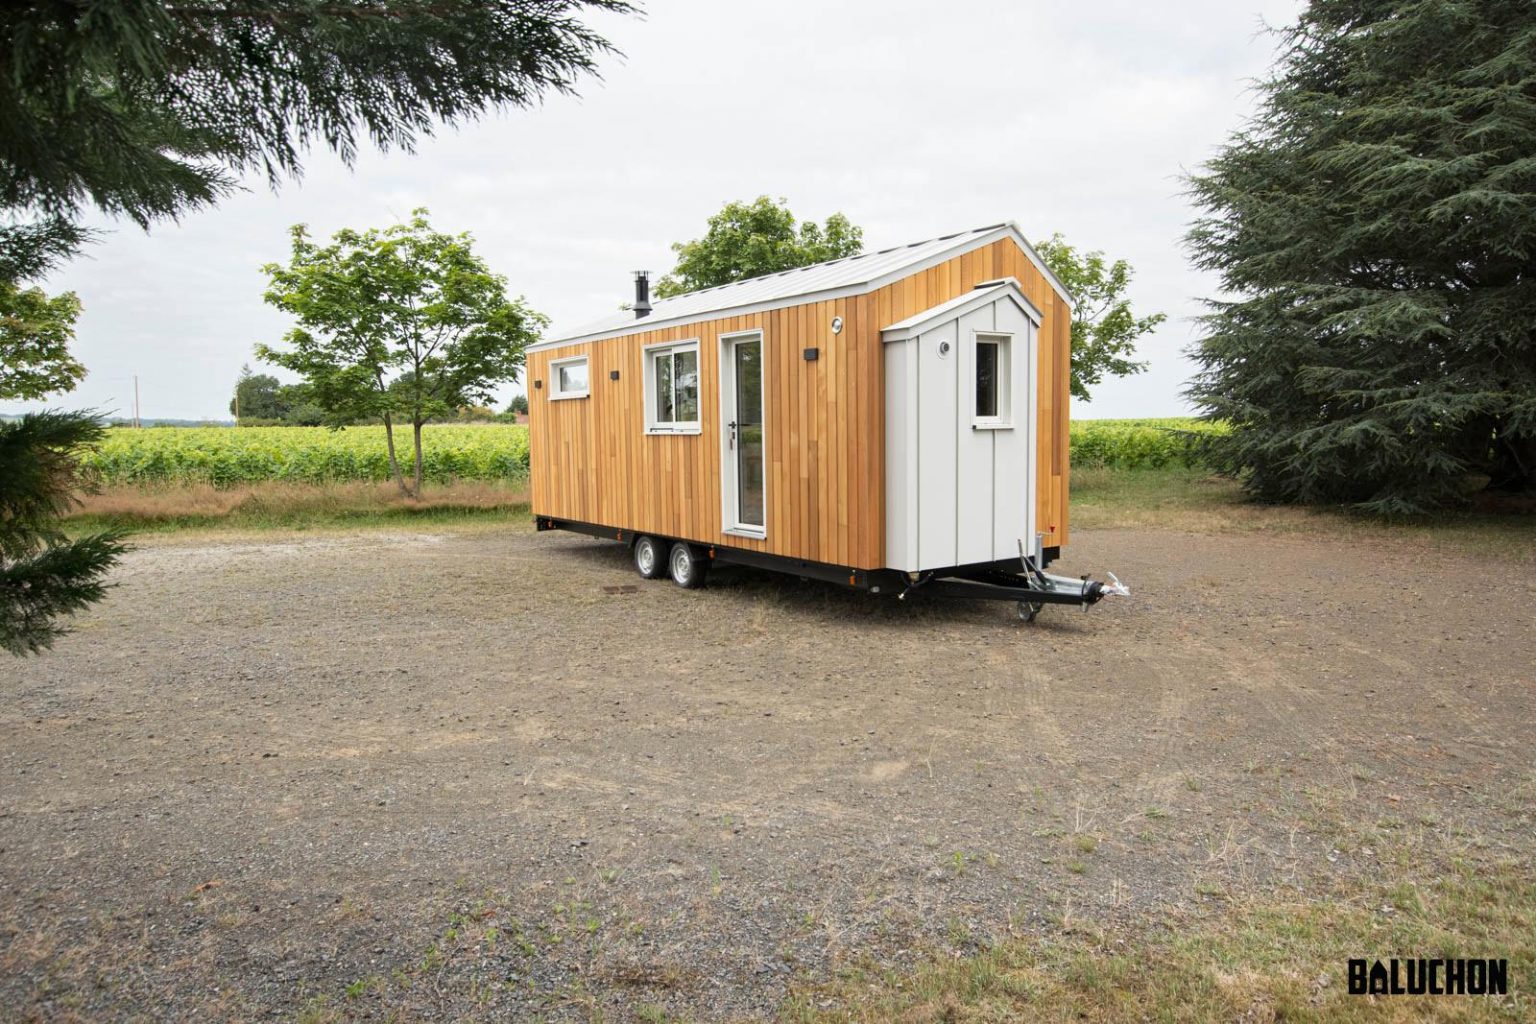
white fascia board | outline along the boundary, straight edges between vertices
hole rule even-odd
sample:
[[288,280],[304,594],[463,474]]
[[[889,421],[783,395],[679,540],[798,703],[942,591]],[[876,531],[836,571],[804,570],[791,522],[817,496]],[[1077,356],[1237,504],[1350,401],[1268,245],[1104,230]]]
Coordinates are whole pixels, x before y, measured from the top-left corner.
[[1007,278],[989,287],[978,287],[975,291],[926,310],[882,329],[881,336],[884,342],[904,341],[917,336],[934,324],[957,319],[975,310],[1004,298],[1011,299],[1028,319],[1038,328],[1043,320],[1042,314],[1026,296],[1015,279]]
[[726,307],[671,317],[656,318],[648,317],[637,320],[633,326],[612,329],[591,334],[545,341],[526,347],[527,352],[541,351],[579,343],[601,341],[664,328],[695,324],[705,321],[739,316],[862,294],[872,289],[868,282],[736,306]]
[[1010,221],[1004,227],[1020,246],[1037,270],[1043,275],[1067,306],[1070,312],[1075,312],[1075,298],[1049,267],[1033,246],[1029,243],[1016,223]]
[[[544,351],[578,343],[595,342],[668,327],[678,326],[865,294],[948,261],[963,253],[984,247],[1006,237],[1012,238],[1071,310],[1075,307],[1073,298],[1012,221],[991,231],[967,238],[920,261],[902,266],[870,280],[823,290],[803,293],[734,306],[728,306],[669,317],[664,315],[641,318],[631,324],[593,333],[543,341],[527,347],[526,352]],[[1027,312],[1032,310],[1036,324],[1040,322],[1039,311],[1021,293]]]

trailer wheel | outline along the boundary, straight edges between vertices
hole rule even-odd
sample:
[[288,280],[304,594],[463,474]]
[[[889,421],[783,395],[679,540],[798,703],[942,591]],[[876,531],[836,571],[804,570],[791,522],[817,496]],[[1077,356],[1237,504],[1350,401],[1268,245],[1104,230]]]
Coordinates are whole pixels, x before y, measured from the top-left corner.
[[1033,622],[1043,608],[1043,603],[1026,601],[1021,600],[1017,604],[1017,613],[1020,619],[1027,623]]
[[634,563],[638,573],[642,578],[650,580],[661,578],[667,571],[663,553],[664,545],[654,537],[642,536],[636,540],[633,550]]
[[683,542],[677,542],[672,546],[668,562],[671,576],[675,583],[686,589],[694,589],[704,586],[708,564],[693,546]]

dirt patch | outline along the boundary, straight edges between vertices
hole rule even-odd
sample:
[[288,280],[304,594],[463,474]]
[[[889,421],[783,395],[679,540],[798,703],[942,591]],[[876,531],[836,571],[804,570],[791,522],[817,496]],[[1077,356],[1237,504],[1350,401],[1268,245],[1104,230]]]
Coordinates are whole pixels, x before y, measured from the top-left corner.
[[744,570],[718,571],[704,592],[635,581],[621,546],[562,535],[472,530],[156,543],[127,558],[112,596],[48,657],[5,665],[0,731],[0,1000],[22,1019],[267,1019],[524,1017],[631,1019],[649,1005],[710,1020],[771,1014],[794,977],[822,976],[852,956],[902,967],[935,945],[965,949],[1001,936],[1095,920],[1174,920],[1283,881],[1319,889],[1370,874],[1389,851],[1426,858],[1474,846],[1524,858],[1533,852],[1531,731],[1536,719],[1536,577],[1489,556],[1427,564],[1420,550],[1312,536],[1198,536],[1156,531],[1082,532],[1060,570],[1116,570],[1135,595],[1085,613],[1052,608],[1026,627],[1005,606],[896,602]]

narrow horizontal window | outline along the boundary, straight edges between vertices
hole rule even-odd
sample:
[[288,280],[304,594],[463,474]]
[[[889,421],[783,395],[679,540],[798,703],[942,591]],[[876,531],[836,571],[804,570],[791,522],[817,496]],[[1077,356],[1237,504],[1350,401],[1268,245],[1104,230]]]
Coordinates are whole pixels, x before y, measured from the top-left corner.
[[550,365],[551,387],[550,395],[551,399],[583,398],[589,395],[589,368],[587,356],[554,361]]

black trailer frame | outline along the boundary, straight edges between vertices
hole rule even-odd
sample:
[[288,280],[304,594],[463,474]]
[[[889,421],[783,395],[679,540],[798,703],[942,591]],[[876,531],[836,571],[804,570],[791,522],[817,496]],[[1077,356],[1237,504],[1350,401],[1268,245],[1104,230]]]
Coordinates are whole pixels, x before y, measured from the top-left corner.
[[1102,599],[1107,592],[1105,585],[1084,577],[1066,589],[1059,589],[1064,578],[1045,575],[1043,568],[1059,556],[1060,546],[1043,548],[1040,566],[1026,558],[977,563],[909,574],[895,569],[861,569],[767,553],[739,547],[674,538],[579,521],[535,515],[537,531],[563,530],[632,545],[642,536],[692,545],[712,564],[733,564],[785,573],[903,599],[914,592],[955,599],[1014,601],[1022,617],[1032,620],[1044,604],[1070,604],[1086,608]]

